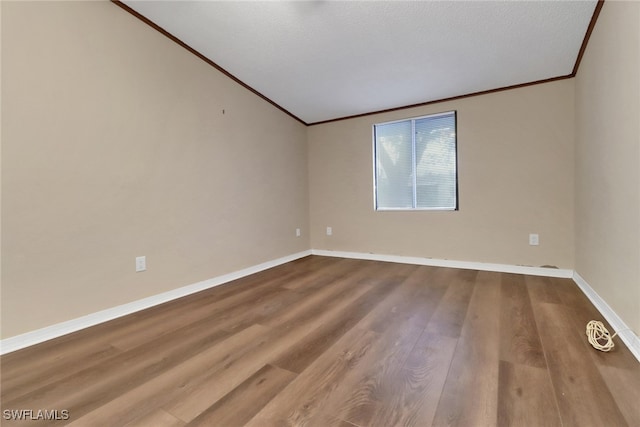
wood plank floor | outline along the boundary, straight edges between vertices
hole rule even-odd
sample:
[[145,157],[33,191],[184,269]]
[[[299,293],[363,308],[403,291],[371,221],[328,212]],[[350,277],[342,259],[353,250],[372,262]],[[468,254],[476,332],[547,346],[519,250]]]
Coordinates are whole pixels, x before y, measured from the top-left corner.
[[[589,346],[584,331],[588,320],[602,318],[571,280],[311,256],[218,287],[0,357],[2,425],[143,426],[344,426],[640,426],[640,365],[618,338],[613,352],[600,353]],[[42,421],[7,420],[7,410],[68,410],[69,419]]]

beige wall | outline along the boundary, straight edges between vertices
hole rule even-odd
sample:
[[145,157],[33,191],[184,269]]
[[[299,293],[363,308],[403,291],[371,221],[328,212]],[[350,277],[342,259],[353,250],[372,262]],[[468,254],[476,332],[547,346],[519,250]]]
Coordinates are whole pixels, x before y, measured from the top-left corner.
[[[1,2],[2,46],[2,206],[2,338],[9,337],[162,292],[302,250],[313,248],[539,266],[548,264],[566,268],[575,268],[628,324],[640,331],[640,108],[640,3],[605,3],[577,78],[406,110],[309,127],[305,127],[215,71],[211,67],[117,7],[107,2]],[[373,211],[372,124],[450,110],[458,110],[458,135],[460,210],[456,212],[377,212]],[[134,274],[134,257],[146,254],[149,271]],[[540,247],[528,246],[528,233],[540,233]],[[295,239],[294,228],[303,228],[303,237]],[[325,236],[325,226],[333,227],[333,237]]]
[[640,333],[640,77],[640,2],[611,2],[607,1],[604,5],[591,37],[576,79],[576,270],[636,333]]
[[[2,334],[4,338],[159,293],[310,248],[308,226],[306,128],[213,69],[198,58],[109,2],[2,2]],[[147,255],[148,272],[134,273],[134,257]],[[303,228],[303,237],[295,238],[295,227]]]
[[[310,201],[312,248],[319,249],[363,252],[535,266],[554,265],[563,268],[573,268],[573,193],[574,87],[572,79],[555,82],[405,110],[313,126],[308,129]],[[440,112],[458,110],[459,211],[376,212],[373,208],[372,124]],[[540,246],[528,246],[528,233],[540,233]],[[333,236],[325,236],[326,225],[333,227]]]

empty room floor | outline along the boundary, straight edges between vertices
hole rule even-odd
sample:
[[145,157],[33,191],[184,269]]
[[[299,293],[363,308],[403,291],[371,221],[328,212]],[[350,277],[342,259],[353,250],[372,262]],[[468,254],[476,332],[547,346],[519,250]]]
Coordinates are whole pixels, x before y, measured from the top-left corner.
[[67,411],[68,421],[2,421],[2,425],[147,426],[360,426],[640,426],[640,364],[617,337],[611,353],[596,352],[587,342],[584,325],[590,320],[603,318],[571,280],[326,257],[310,256],[174,301],[1,357],[3,419],[7,410],[41,409]]

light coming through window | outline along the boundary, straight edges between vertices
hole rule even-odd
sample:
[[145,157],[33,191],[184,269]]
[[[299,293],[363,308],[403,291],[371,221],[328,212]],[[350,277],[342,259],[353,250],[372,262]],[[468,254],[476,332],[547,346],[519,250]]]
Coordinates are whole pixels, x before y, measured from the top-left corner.
[[456,111],[416,118],[379,124],[374,125],[374,189],[376,210],[458,210],[457,166]]

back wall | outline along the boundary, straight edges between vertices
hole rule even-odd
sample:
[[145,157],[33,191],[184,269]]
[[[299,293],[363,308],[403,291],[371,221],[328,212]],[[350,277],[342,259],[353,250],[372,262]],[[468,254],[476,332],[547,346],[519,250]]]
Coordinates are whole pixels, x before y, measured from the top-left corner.
[[[569,79],[398,111],[312,126],[308,129],[311,232],[311,244],[314,249],[334,250],[532,266],[550,265],[573,269],[574,125],[574,80]],[[457,109],[459,190],[459,211],[432,211],[376,212],[373,207],[372,124],[442,112]],[[540,246],[528,246],[528,233],[539,233]],[[333,227],[333,236],[326,236],[326,226]]]

